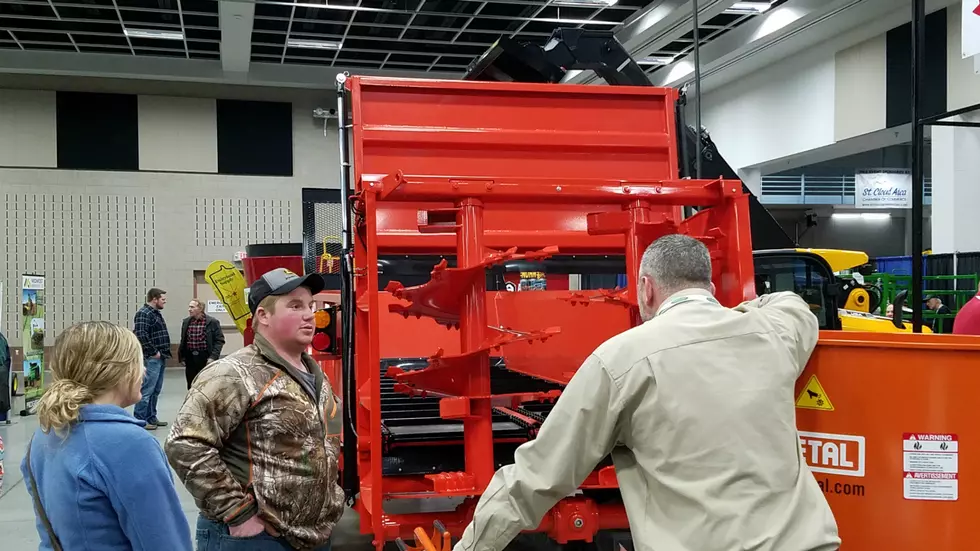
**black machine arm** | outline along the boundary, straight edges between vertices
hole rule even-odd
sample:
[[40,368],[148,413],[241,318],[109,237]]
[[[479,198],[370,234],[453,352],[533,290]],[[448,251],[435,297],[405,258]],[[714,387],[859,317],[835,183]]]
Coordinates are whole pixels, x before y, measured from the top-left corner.
[[[521,42],[505,37],[501,38],[468,67],[464,80],[544,83],[559,83],[571,70],[593,70],[610,85],[652,86],[650,79],[615,37],[613,31],[558,28],[544,46]],[[684,108],[687,99],[682,92],[676,111],[680,178],[694,175],[696,144],[701,139],[702,163],[702,174],[710,178],[740,179],[737,174],[718,152],[716,146],[706,131],[696,131],[685,123]],[[750,196],[750,216],[754,249],[775,249],[794,248],[796,244],[775,220],[771,214],[743,184],[743,190]]]
[[544,46],[518,42],[510,38],[502,37],[486,52],[469,66],[464,80],[556,83],[561,81],[569,70],[593,70],[610,85],[653,86],[643,70],[633,59],[615,37],[612,31],[560,28],[553,31],[552,36]]

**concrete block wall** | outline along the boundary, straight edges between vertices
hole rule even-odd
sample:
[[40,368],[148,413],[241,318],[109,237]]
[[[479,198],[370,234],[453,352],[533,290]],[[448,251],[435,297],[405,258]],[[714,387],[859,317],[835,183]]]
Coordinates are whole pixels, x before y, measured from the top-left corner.
[[[174,340],[194,289],[194,274],[216,259],[228,259],[251,243],[301,242],[302,238],[301,189],[309,187],[337,187],[339,171],[336,131],[323,135],[322,122],[312,120],[312,110],[318,103],[306,96],[293,104],[294,177],[229,176],[203,172],[207,168],[208,125],[200,123],[201,113],[207,113],[207,101],[155,96],[146,103],[155,125],[140,136],[155,147],[150,163],[177,165],[179,170],[129,172],[60,170],[52,167],[57,157],[47,150],[55,148],[50,128],[54,94],[35,94],[0,90],[0,121],[17,119],[17,126],[0,125],[0,144],[20,144],[18,148],[35,150],[26,157],[10,150],[0,154],[0,197],[4,202],[0,243],[0,279],[3,283],[3,330],[12,346],[20,346],[20,274],[37,273],[47,276],[47,346],[52,345],[58,331],[74,322],[99,319],[131,326],[134,311],[142,305],[147,288],[155,285],[167,291],[169,302],[164,314]],[[21,163],[42,166],[11,166]],[[46,95],[51,101],[35,99]]]

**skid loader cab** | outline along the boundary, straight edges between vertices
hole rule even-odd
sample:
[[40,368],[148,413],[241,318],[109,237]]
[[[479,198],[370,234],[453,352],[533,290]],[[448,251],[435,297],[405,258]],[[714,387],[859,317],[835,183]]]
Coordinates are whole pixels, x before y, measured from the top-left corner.
[[759,296],[775,292],[790,291],[797,293],[807,302],[819,321],[821,330],[841,330],[841,320],[837,313],[837,298],[840,293],[840,288],[827,261],[819,255],[811,252],[795,250],[754,251],[756,291]]
[[[784,250],[754,251],[756,290],[758,295],[784,291],[793,291],[805,299],[820,322],[820,330],[836,330],[884,333],[912,333],[912,324],[903,322],[901,318],[905,295],[897,296],[893,307],[900,313],[891,319],[860,310],[848,309],[843,302],[850,297],[843,294],[854,295],[854,289],[845,290],[847,284],[835,275],[832,265],[822,251],[801,249]],[[931,332],[928,327],[923,327],[923,332]]]

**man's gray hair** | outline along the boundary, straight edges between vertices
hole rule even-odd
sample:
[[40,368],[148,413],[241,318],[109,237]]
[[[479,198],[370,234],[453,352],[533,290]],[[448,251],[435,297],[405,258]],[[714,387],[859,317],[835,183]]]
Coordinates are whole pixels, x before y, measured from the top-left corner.
[[706,246],[698,240],[683,234],[671,234],[659,238],[647,248],[641,259],[640,274],[651,277],[658,288],[665,291],[678,291],[689,287],[710,288],[712,272],[710,254]]

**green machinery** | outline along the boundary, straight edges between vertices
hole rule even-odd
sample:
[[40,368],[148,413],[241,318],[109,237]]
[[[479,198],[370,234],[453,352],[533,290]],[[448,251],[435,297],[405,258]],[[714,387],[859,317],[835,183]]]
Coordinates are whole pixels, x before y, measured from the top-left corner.
[[[926,309],[923,314],[924,322],[934,327],[937,333],[942,331],[941,323],[935,323],[939,319],[952,319],[963,305],[977,294],[979,276],[975,274],[970,275],[947,275],[927,276],[923,277],[925,289],[922,296],[938,295],[953,313],[941,315]],[[864,277],[866,285],[876,287],[881,296],[880,307],[880,313],[883,314],[887,305],[892,303],[898,293],[909,290],[911,286],[911,275],[898,275],[886,273],[873,273]],[[949,282],[954,289],[943,289],[937,282]]]

